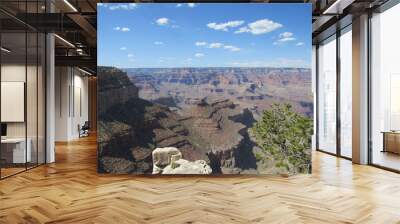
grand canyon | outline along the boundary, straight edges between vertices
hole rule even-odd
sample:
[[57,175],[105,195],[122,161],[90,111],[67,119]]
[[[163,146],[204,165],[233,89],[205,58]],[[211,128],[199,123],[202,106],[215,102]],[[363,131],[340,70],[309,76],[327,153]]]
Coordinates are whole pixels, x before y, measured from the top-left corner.
[[[303,68],[245,68],[241,67],[199,68],[130,68],[98,67],[99,79],[99,160],[98,165],[99,172],[107,173],[152,174],[278,174],[284,172],[281,167],[276,166],[276,162],[271,154],[260,147],[250,130],[262,118],[263,112],[269,110],[273,104],[290,104],[295,112],[304,117],[311,118],[313,111],[313,97],[311,91],[311,70]],[[304,148],[304,155],[309,155],[309,148]],[[163,162],[166,155],[168,163]],[[305,166],[310,166],[310,159]]]

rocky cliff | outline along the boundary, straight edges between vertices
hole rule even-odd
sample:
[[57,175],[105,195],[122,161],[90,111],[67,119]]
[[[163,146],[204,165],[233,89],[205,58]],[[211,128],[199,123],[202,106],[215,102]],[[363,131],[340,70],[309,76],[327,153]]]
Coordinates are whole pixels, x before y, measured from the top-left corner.
[[247,132],[248,129],[255,121],[250,111],[241,109],[230,100],[224,100],[208,101],[204,100],[193,106],[184,113],[184,123],[189,129],[192,138],[197,138],[196,142],[200,143],[202,148],[207,149],[207,155],[210,161],[210,165],[214,173],[239,173],[245,169],[256,169],[256,161],[252,152],[254,144],[250,139]]
[[132,98],[138,98],[138,89],[129,79],[126,75],[126,73],[116,68],[110,67],[104,67],[98,66],[98,83],[102,84],[98,86],[98,104],[100,105],[98,109],[99,113],[102,113],[106,111],[111,107],[118,104],[122,104]]
[[[99,67],[99,91],[98,152],[98,166],[99,172],[113,173],[144,174],[151,174],[153,169],[152,153],[155,148],[174,147],[180,150],[183,160],[191,162],[198,160],[204,160],[212,169],[212,173],[240,173],[246,170],[256,170],[256,162],[253,152],[254,144],[249,137],[247,130],[255,121],[250,111],[235,104],[230,100],[206,99],[191,102],[184,110],[173,111],[168,106],[138,98],[138,88],[129,80],[124,72],[115,68]],[[186,166],[182,165],[181,169]]]
[[141,98],[168,106],[182,108],[204,98],[211,96],[222,100],[228,99],[238,104],[243,108],[251,109],[256,118],[263,110],[270,109],[272,104],[284,102],[289,103],[294,107],[296,111],[312,118],[313,108],[313,98],[311,90],[311,70],[299,68],[247,68],[227,67],[225,68],[139,68],[125,69],[130,79],[138,86]]
[[124,72],[114,68],[107,68],[103,67],[99,69],[99,95],[102,99],[99,103],[99,118],[98,143],[99,171],[111,173],[151,173],[152,169],[152,161],[151,156],[152,150],[158,147],[176,147],[182,152],[183,158],[188,160],[203,159],[207,158],[204,152],[195,147],[190,140],[188,136],[189,132],[186,128],[180,121],[182,118],[177,114],[171,111],[167,107],[138,98],[136,86],[129,80]]

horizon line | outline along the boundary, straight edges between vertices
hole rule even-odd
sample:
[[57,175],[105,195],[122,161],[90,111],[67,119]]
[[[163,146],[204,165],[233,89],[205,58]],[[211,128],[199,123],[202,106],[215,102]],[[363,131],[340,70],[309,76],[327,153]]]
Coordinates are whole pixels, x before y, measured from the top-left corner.
[[97,67],[113,67],[121,69],[173,69],[192,68],[262,68],[289,69],[312,69],[309,67],[284,67],[264,66],[192,66],[172,67],[120,67],[113,65],[97,65]]

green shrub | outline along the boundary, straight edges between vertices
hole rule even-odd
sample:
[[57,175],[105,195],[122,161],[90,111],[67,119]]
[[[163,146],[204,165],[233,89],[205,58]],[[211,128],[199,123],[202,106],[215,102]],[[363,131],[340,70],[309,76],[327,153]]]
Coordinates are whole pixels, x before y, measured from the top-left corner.
[[299,172],[304,173],[309,173],[311,165],[311,157],[310,153],[311,147],[311,138],[313,131],[313,124],[312,119],[295,112],[290,104],[274,104],[270,110],[263,111],[262,118],[252,127],[251,132],[255,137],[258,145],[265,151],[271,154],[275,161],[277,167],[286,169],[289,173],[295,173]]

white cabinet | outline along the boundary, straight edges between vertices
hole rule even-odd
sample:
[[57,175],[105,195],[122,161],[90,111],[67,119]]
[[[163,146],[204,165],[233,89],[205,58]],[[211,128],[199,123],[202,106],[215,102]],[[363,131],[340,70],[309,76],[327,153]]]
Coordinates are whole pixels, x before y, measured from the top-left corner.
[[6,147],[8,150],[12,151],[12,163],[20,163],[31,162],[32,158],[31,147],[32,147],[32,143],[31,139],[27,138],[27,146],[25,151],[25,147],[26,141],[25,143],[25,138],[8,138],[6,139],[2,139],[1,141],[2,147]]

